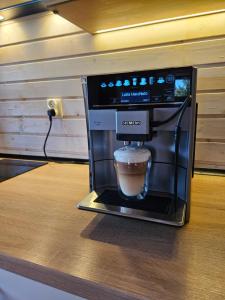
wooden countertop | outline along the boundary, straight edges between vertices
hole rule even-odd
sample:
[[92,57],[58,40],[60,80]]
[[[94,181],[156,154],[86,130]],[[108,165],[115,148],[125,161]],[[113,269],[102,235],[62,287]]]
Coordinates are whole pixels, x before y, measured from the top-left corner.
[[202,299],[207,300],[225,299],[225,177],[217,176],[196,175],[193,181],[191,222],[181,229],[163,225],[78,210],[73,207],[88,193],[88,167],[84,165],[73,165],[49,164],[0,184],[0,268],[14,272],[88,299],[100,300],[129,299],[198,300]]

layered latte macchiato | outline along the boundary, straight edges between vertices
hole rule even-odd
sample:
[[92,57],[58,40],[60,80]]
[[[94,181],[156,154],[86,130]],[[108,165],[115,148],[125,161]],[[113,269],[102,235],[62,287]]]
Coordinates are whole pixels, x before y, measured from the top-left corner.
[[149,150],[145,148],[141,148],[135,147],[127,146],[114,151],[115,162],[115,166],[117,175],[118,183],[122,192],[125,196],[132,197],[138,196],[144,190],[145,180],[149,160],[151,155]]

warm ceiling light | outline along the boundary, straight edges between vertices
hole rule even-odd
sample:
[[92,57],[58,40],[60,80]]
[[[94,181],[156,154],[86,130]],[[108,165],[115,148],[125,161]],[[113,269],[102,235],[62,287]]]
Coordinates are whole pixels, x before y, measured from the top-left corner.
[[4,20],[4,18],[1,14],[0,17],[0,22]]
[[119,30],[126,29],[143,26],[148,25],[149,25],[171,21],[184,19],[201,16],[213,14],[225,12],[225,9],[220,9],[222,10],[209,11],[198,13],[181,16],[169,18],[157,20],[146,22],[135,24],[127,25],[113,28],[100,30],[98,30],[94,33],[102,33],[114,31]]

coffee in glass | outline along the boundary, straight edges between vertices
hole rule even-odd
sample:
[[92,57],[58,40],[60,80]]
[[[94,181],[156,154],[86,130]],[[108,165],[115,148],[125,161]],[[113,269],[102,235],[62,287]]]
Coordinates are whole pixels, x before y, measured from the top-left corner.
[[116,171],[119,191],[122,195],[123,198],[130,199],[144,199],[147,193],[148,189],[149,174],[150,168],[150,163],[151,153],[147,148],[134,146],[125,146],[115,151],[114,154],[115,161],[114,163]]

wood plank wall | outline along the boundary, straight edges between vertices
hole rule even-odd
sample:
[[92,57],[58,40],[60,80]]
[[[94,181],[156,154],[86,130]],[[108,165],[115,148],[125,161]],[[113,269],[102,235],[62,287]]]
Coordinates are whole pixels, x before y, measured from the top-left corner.
[[4,153],[28,155],[43,155],[42,147],[48,127],[48,120],[46,116],[46,98],[51,97],[63,98],[64,120],[54,120],[53,130],[48,145],[48,152],[51,156],[74,158],[87,158],[87,148],[84,106],[80,79],[81,75],[96,74],[195,65],[198,69],[197,100],[199,104],[196,159],[196,167],[225,169],[225,13],[219,13],[206,16],[175,21],[92,36],[58,16],[51,13],[44,13],[0,24],[0,153]]

